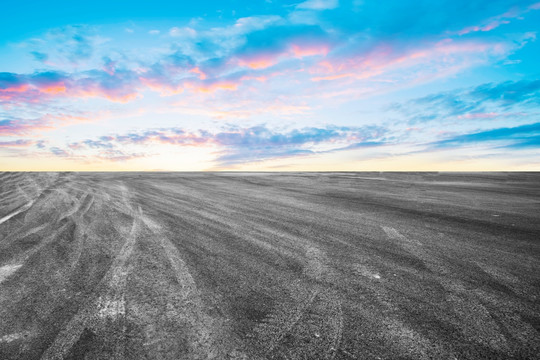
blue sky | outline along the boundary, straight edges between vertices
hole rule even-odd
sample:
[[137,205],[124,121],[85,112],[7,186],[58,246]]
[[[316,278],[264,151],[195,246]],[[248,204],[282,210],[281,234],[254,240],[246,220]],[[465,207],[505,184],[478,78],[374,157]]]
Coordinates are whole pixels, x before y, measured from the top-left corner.
[[539,1],[363,1],[359,0],[257,1],[234,1],[222,2],[134,1],[95,1],[83,3],[68,1],[7,2],[0,13],[0,170],[459,170],[540,170],[540,75],[538,70],[540,9]]

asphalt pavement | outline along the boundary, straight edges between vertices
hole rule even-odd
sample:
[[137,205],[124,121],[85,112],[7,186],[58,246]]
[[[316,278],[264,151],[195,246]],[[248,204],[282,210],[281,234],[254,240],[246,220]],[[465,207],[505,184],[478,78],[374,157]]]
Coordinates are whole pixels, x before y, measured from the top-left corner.
[[0,359],[539,359],[540,350],[540,173],[343,173],[0,173]]

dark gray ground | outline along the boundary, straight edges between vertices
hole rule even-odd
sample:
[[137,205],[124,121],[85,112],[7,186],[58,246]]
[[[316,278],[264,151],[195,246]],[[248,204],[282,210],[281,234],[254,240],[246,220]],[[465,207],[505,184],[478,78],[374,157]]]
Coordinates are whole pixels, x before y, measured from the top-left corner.
[[488,359],[537,359],[540,351],[540,174],[513,173],[461,174],[375,173],[286,173],[264,174],[210,173],[0,173],[0,359],[107,359]]

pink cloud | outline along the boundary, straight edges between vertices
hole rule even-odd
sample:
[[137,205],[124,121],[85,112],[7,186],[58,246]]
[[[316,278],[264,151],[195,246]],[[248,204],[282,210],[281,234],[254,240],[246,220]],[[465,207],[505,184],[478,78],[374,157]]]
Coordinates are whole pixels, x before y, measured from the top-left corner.
[[27,92],[30,88],[31,87],[27,84],[18,84],[20,85],[16,85],[4,88],[0,88],[0,96],[1,98],[2,94],[7,94],[6,97],[11,93],[22,93]]
[[499,44],[495,44],[476,42],[471,41],[465,42],[455,42],[450,39],[446,39],[419,49],[411,49],[404,51],[399,49],[395,49],[388,45],[381,45],[369,53],[357,57],[349,58],[342,58],[326,59],[317,63],[308,70],[313,75],[311,80],[316,82],[325,80],[328,81],[349,78],[358,80],[371,78],[396,70],[414,66],[425,63],[440,62],[448,62],[451,57],[461,57],[475,53],[483,54],[487,52],[501,53],[503,50]]
[[468,33],[481,31],[484,32],[490,31],[504,24],[508,24],[511,22],[507,20],[494,20],[489,23],[485,25],[481,26],[473,26],[467,27],[458,32],[459,35],[463,35]]
[[0,136],[12,136],[27,135],[33,133],[52,129],[51,124],[47,120],[43,119],[39,119],[35,121],[6,120],[0,120]]
[[305,57],[320,56],[326,56],[330,50],[330,45],[323,43],[314,44],[312,43],[297,43],[290,43],[285,49],[272,52],[259,53],[246,56],[242,56],[238,58],[236,63],[238,66],[245,67],[256,70],[265,69],[273,66],[284,60],[287,60],[292,58],[301,59]]
[[36,144],[37,142],[32,140],[28,140],[20,139],[21,140],[9,141],[0,141],[0,148],[4,147],[11,148],[26,148]]
[[101,97],[116,102],[127,102],[139,96],[136,90],[127,84],[122,84],[121,79],[118,80],[119,84],[116,88],[104,85],[97,79],[89,77],[78,79],[73,79],[66,76],[61,80],[38,79],[28,78],[24,82],[5,87],[0,89],[0,99],[6,101],[26,103],[39,102],[42,100],[49,100],[57,98],[66,97],[84,98],[91,97]]
[[488,119],[495,118],[500,116],[500,114],[493,112],[489,112],[491,113],[471,113],[463,115],[459,115],[458,118],[463,119]]
[[315,45],[300,45],[292,44],[291,49],[292,55],[297,58],[300,58],[312,56],[326,56],[329,51],[329,47],[323,44]]
[[531,11],[540,9],[540,3],[535,3],[525,8],[521,8],[515,7],[502,14],[488,19],[484,25],[469,26],[457,32],[458,35],[464,35],[473,32],[485,32],[490,31],[497,28],[502,25],[511,23],[509,19],[513,19],[518,18],[522,15]]
[[470,113],[458,116],[459,119],[491,119],[505,117],[527,116],[530,114],[528,114],[523,112],[503,113],[490,112],[488,113]]
[[176,85],[168,84],[161,79],[148,77],[144,77],[140,76],[139,79],[143,85],[153,91],[158,92],[163,96],[168,96],[183,93],[184,89],[181,85]]
[[267,54],[265,55],[262,54],[258,55],[249,57],[241,58],[237,60],[237,64],[242,67],[247,67],[251,69],[264,69],[273,66],[279,62],[278,58],[279,58],[280,54]]
[[201,71],[199,67],[195,67],[190,70],[191,74],[192,73],[198,74],[200,80],[204,80],[207,79],[207,75],[202,71]]
[[199,83],[186,83],[185,86],[195,92],[210,93],[214,92],[218,90],[235,91],[238,89],[239,83],[232,81],[218,81],[216,82],[207,84]]

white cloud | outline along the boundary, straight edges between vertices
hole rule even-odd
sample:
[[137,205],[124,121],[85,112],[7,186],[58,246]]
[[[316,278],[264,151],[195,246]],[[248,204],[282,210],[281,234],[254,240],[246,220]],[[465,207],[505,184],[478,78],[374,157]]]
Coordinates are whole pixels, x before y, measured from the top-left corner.
[[152,35],[157,35],[161,32],[158,30],[150,30],[148,33]]
[[178,37],[183,36],[193,37],[197,35],[197,31],[192,28],[188,27],[178,28],[180,27],[174,27],[169,30],[169,35],[174,37]]
[[308,0],[300,4],[296,7],[299,9],[322,10],[331,9],[338,7],[338,0]]

